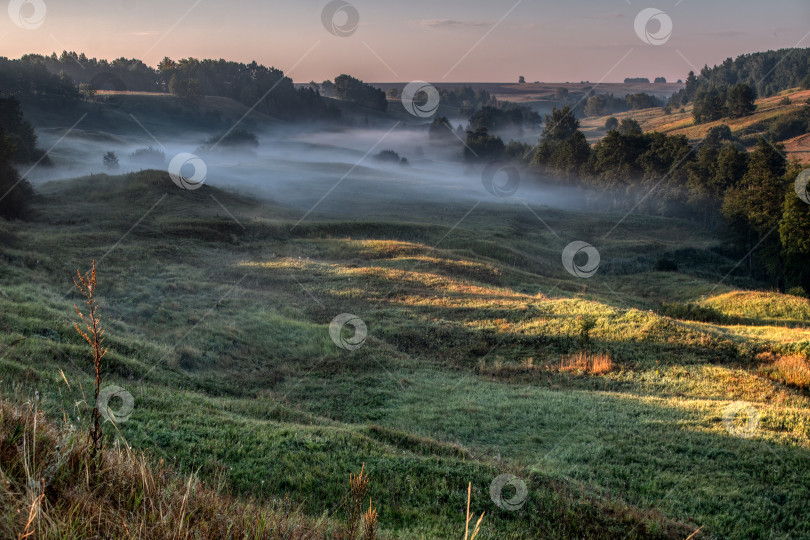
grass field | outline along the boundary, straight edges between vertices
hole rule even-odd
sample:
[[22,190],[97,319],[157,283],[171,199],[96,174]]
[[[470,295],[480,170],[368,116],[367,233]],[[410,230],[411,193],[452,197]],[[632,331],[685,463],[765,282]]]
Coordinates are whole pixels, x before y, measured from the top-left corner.
[[[400,538],[462,537],[468,481],[473,485],[472,510],[485,513],[481,538],[685,538],[700,529],[693,538],[810,538],[807,502],[810,497],[810,402],[806,377],[810,347],[810,301],[760,289],[730,271],[737,265],[709,233],[677,220],[631,216],[607,238],[603,236],[622,216],[576,213],[537,207],[548,229],[523,207],[485,203],[477,206],[385,202],[410,219],[330,220],[314,216],[296,227],[298,211],[208,187],[192,192],[180,191],[164,173],[148,172],[116,177],[98,176],[42,186],[34,223],[0,223],[0,368],[4,396],[22,402],[39,392],[40,405],[56,421],[85,425],[92,358],[75,331],[73,275],[97,260],[102,312],[110,346],[107,382],[124,387],[136,398],[133,414],[112,437],[166,460],[179,471],[222,480],[238,496],[290,500],[310,516],[338,515],[347,477],[365,464],[384,536]],[[597,241],[603,265],[592,279],[578,279],[564,271],[559,254],[574,239]],[[358,350],[343,350],[330,339],[329,324],[340,313],[353,313],[367,325],[368,338]],[[519,477],[527,487],[526,503],[512,511],[497,506],[489,494],[493,480],[505,472]],[[678,272],[654,272],[654,263],[663,256],[678,261]],[[504,500],[520,495],[506,487]]]

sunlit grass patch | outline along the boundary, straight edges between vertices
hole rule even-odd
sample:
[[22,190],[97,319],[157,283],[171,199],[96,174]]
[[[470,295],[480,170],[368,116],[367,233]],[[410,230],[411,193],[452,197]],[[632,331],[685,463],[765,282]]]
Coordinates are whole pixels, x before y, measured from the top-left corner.
[[772,292],[752,291],[734,291],[705,299],[701,303],[706,306],[713,308],[729,316],[764,322],[777,322],[810,325],[810,300],[804,298]]

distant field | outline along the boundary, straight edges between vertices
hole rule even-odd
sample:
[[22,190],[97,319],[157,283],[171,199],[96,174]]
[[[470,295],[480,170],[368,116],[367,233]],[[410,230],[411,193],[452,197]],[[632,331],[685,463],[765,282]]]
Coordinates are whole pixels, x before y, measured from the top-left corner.
[[[348,475],[365,464],[384,533],[390,538],[461,538],[467,483],[473,483],[473,511],[486,513],[482,538],[684,538],[701,529],[693,538],[810,538],[807,503],[810,493],[810,395],[802,374],[810,371],[810,300],[745,289],[743,277],[724,277],[736,264],[707,232],[679,220],[631,216],[608,239],[603,236],[622,216],[533,208],[548,228],[522,205],[429,203],[411,204],[386,192],[373,219],[313,217],[293,228],[301,212],[205,186],[194,192],[181,191],[161,172],[111,177],[102,175],[43,186],[35,223],[0,223],[0,369],[4,394],[27,399],[38,390],[42,407],[56,418],[86,416],[83,395],[90,387],[88,351],[75,333],[71,276],[97,258],[103,314],[110,348],[108,381],[128,389],[135,397],[135,412],[119,429],[126,441],[207,480],[221,479],[237,493],[266,498],[288,497],[313,517],[337,511]],[[603,263],[592,279],[576,279],[561,266],[560,253],[569,241],[584,238],[597,243]],[[339,313],[353,313],[367,324],[369,338],[357,351],[341,350],[329,337],[328,324]],[[521,477],[529,489],[525,504],[515,512],[497,507],[489,496],[492,479],[505,472]],[[727,413],[741,401],[751,405],[759,423],[754,427]],[[661,257],[677,261],[678,271],[655,272],[654,265]]]
[[[662,98],[667,98],[682,88],[684,84],[674,83],[599,83],[591,82],[569,83],[552,83],[530,82],[521,84],[513,83],[452,83],[438,82],[433,84],[440,88],[457,89],[467,86],[477,89],[483,89],[494,95],[500,100],[518,102],[532,102],[555,101],[555,92],[557,88],[567,88],[571,93],[578,92],[587,92],[586,88],[594,88],[600,93],[612,93],[617,96],[623,96],[629,93],[644,92]],[[384,90],[391,88],[403,89],[406,83],[372,83],[376,86]]]

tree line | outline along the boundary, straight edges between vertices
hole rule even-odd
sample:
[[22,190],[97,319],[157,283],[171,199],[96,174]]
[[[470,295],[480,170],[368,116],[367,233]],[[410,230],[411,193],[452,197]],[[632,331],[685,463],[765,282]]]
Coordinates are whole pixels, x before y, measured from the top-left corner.
[[249,64],[227,61],[189,58],[176,61],[165,57],[155,69],[138,60],[121,58],[111,61],[88,58],[82,53],[64,52],[60,55],[26,55],[16,60],[0,58],[0,87],[5,92],[25,100],[35,100],[41,106],[63,106],[83,99],[94,99],[99,91],[126,91],[169,92],[191,105],[195,105],[204,95],[226,97],[270,115],[288,120],[307,119],[331,119],[339,117],[339,111],[333,103],[323,99],[318,92],[308,88],[296,89],[292,81],[279,70],[253,62]]
[[685,218],[704,226],[724,230],[739,256],[745,255],[746,267],[753,278],[774,283],[782,290],[795,286],[810,294],[810,235],[810,207],[795,194],[794,182],[802,169],[797,162],[787,162],[782,145],[760,138],[751,152],[747,151],[725,125],[712,128],[702,142],[693,145],[683,134],[672,136],[656,132],[644,133],[637,122],[627,119],[613,125],[606,136],[592,146],[588,143],[572,110],[566,106],[546,115],[544,129],[537,146],[513,141],[506,144],[484,128],[467,131],[464,158],[477,161],[508,159],[571,185],[596,189],[605,194],[613,209],[634,208],[641,212]]
[[734,59],[728,58],[722,63],[711,68],[705,65],[698,76],[692,71],[686,82],[686,87],[673,96],[673,107],[688,103],[698,89],[727,88],[740,84],[749,85],[759,96],[769,97],[791,88],[802,86],[806,88],[810,87],[810,48],[792,48],[741,55]]

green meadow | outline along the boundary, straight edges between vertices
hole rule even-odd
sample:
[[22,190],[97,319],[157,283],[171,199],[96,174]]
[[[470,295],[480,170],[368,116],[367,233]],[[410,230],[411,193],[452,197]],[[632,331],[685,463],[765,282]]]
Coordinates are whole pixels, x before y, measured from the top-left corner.
[[[810,407],[807,357],[810,353],[810,300],[776,293],[733,272],[738,263],[709,232],[677,219],[630,216],[608,234],[623,215],[573,212],[492,201],[480,205],[406,202],[363,219],[314,214],[298,225],[299,210],[211,187],[182,192],[164,173],[150,171],[119,176],[96,176],[42,185],[33,222],[0,222],[0,382],[5,399],[36,400],[57,424],[85,429],[93,387],[91,353],[73,328],[80,297],[71,280],[96,260],[101,314],[108,342],[104,383],[123,387],[135,397],[135,407],[128,421],[105,426],[106,436],[242,497],[288,502],[311,518],[340,518],[348,476],[365,465],[384,538],[459,538],[463,535],[468,483],[472,483],[472,512],[485,513],[479,538],[689,538],[764,539],[810,538]],[[591,279],[576,278],[565,271],[559,256],[569,241],[587,239],[599,249],[602,265]],[[357,350],[341,349],[329,335],[330,321],[346,312],[364,321],[368,336]],[[528,491],[516,510],[497,506],[489,490],[500,474],[518,476]],[[662,259],[676,261],[678,270],[655,271]],[[507,485],[504,500],[521,496]]]

